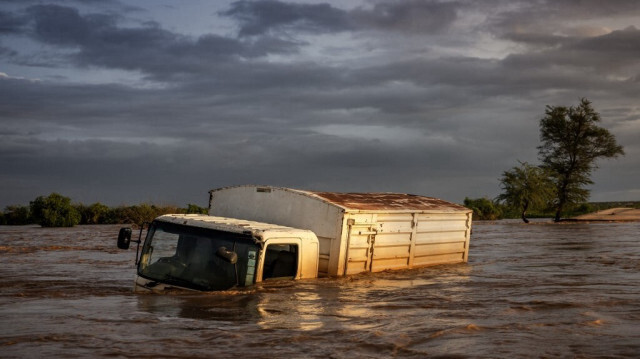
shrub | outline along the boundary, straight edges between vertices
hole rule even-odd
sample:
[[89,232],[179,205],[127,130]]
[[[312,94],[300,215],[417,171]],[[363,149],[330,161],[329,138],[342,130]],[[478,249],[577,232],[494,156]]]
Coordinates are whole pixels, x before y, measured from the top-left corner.
[[198,206],[194,204],[188,204],[186,210],[186,214],[204,214],[204,215],[208,214],[208,208]]
[[482,198],[472,199],[465,197],[464,201],[464,205],[468,208],[473,210],[473,220],[493,220],[500,219],[502,212],[499,205],[496,204],[492,201],[486,198]]
[[56,193],[51,193],[48,197],[40,196],[30,203],[31,214],[34,221],[44,227],[70,227],[79,224],[81,217],[78,211],[72,206],[69,198]]
[[100,224],[105,223],[105,220],[109,211],[109,207],[103,204],[97,202],[92,204],[89,206],[80,205],[76,207],[80,212],[81,216],[81,224]]
[[33,223],[30,215],[30,211],[29,207],[20,205],[12,205],[6,207],[4,213],[3,218],[4,216],[3,224],[12,225],[24,225],[28,224]]

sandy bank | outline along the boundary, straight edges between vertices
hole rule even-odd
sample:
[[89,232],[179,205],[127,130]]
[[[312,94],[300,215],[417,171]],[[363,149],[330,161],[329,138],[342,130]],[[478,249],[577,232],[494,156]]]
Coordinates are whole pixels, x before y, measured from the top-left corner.
[[613,208],[579,216],[572,218],[572,220],[583,221],[640,221],[640,209],[628,208]]

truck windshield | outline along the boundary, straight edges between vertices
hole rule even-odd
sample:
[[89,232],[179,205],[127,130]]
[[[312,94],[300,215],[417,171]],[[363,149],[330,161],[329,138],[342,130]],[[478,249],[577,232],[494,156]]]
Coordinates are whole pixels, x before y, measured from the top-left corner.
[[[140,263],[138,269],[138,275],[156,281],[188,288],[207,291],[224,290],[237,286],[244,286],[253,284],[255,280],[255,271],[258,248],[250,235],[220,231],[209,229],[174,224],[165,222],[155,221],[151,225],[144,244]],[[235,264],[217,254],[222,246],[227,251],[234,251],[237,255],[237,260]]]

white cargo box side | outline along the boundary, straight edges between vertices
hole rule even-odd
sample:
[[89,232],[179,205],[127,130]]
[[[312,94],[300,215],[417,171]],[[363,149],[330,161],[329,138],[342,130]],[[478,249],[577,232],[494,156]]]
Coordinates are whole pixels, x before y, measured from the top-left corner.
[[210,215],[235,217],[313,230],[320,242],[320,256],[319,275],[341,276],[368,271],[375,272],[390,269],[401,269],[446,263],[467,262],[471,227],[471,210],[458,205],[433,198],[403,194],[373,193],[358,194],[350,193],[312,192],[284,188],[253,186],[241,186],[211,190]]
[[329,203],[309,199],[306,195],[292,190],[268,187],[246,186],[222,188],[211,192],[209,215],[239,218],[310,230],[314,232],[319,242],[319,276],[338,275],[335,270],[331,273],[328,268],[337,268],[340,248],[338,239],[341,237],[343,210]]

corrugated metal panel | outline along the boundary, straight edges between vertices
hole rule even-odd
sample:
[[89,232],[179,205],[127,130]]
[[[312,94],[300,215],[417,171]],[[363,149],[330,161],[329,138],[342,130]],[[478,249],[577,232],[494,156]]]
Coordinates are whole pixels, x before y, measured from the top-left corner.
[[409,194],[391,193],[348,193],[326,192],[308,192],[343,208],[353,210],[368,210],[372,211],[391,210],[416,210],[452,212],[467,212],[470,210],[460,205],[459,205],[435,198]]

